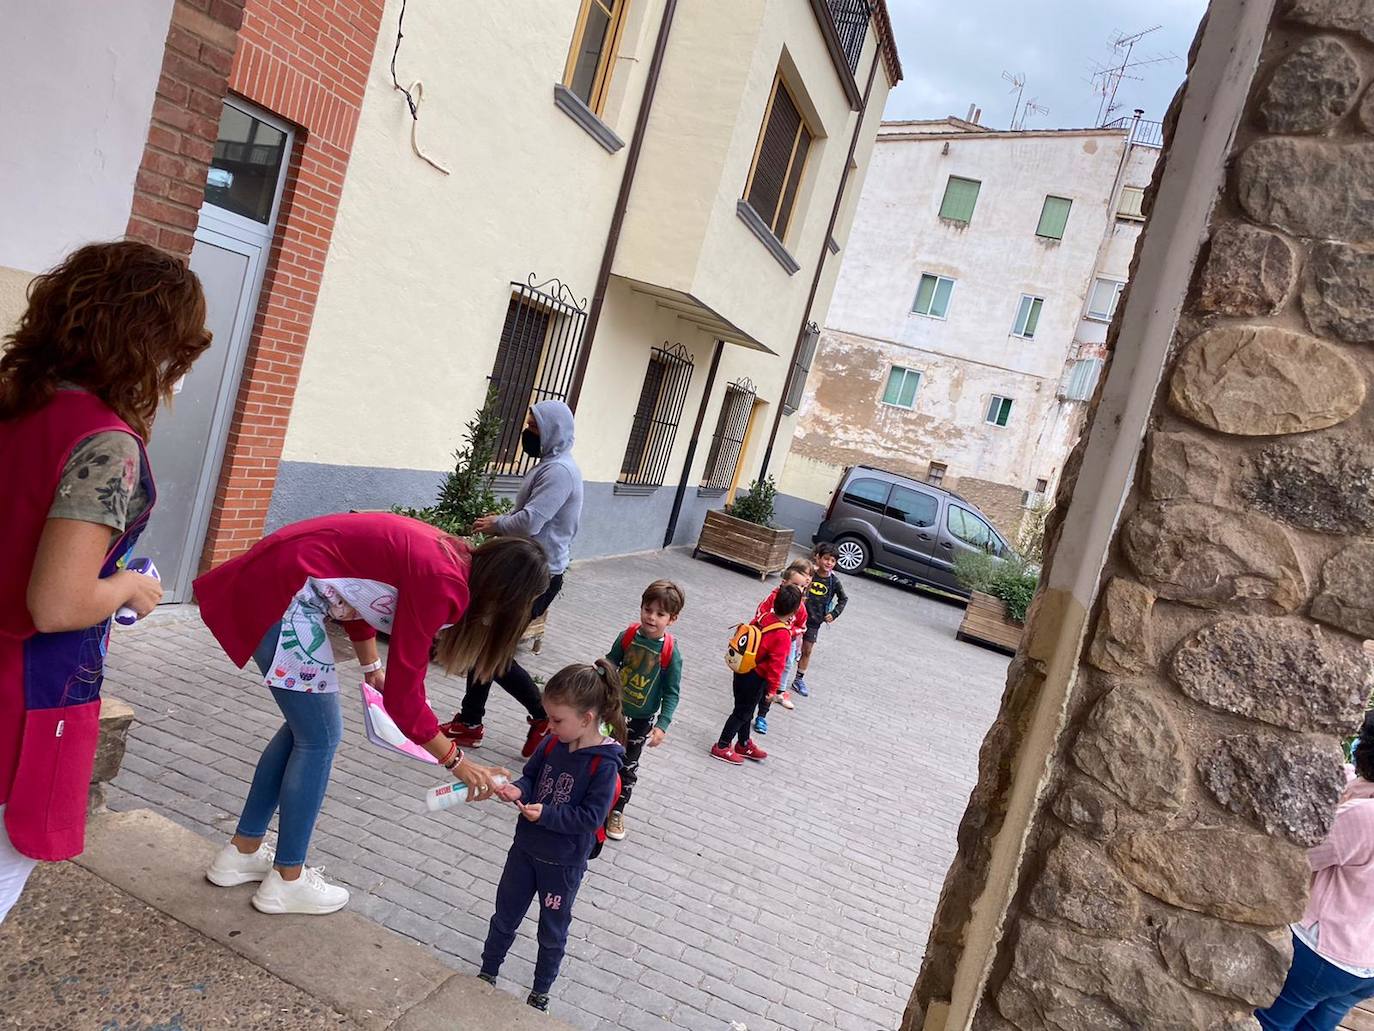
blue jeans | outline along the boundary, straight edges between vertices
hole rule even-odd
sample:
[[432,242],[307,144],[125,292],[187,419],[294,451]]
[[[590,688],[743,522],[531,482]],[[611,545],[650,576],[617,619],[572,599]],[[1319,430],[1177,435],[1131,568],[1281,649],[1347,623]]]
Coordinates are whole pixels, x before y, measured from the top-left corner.
[[[338,693],[317,694],[273,688],[271,693],[286,720],[261,754],[236,832],[246,838],[264,837],[274,813],[280,810],[276,864],[284,868],[303,864],[332,768],[332,760],[342,734],[342,720]],[[253,655],[254,662],[264,675],[274,659],[280,628],[279,623],[270,630]]]
[[1281,992],[1271,1007],[1256,1012],[1255,1016],[1265,1031],[1335,1031],[1342,1019],[1360,1002],[1374,995],[1374,978],[1362,978],[1343,970],[1328,962],[1294,936],[1293,943],[1293,961]]

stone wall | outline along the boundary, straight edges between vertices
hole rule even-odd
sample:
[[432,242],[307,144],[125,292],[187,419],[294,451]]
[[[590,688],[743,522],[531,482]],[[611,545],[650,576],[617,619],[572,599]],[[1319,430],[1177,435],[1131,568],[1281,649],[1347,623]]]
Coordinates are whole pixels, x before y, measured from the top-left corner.
[[[1254,1028],[1249,1013],[1278,993],[1290,959],[1287,924],[1302,912],[1309,882],[1304,850],[1324,838],[1343,781],[1338,736],[1355,728],[1372,686],[1360,640],[1374,633],[1374,417],[1365,397],[1374,351],[1374,158],[1374,31],[1356,0],[1288,0],[1272,24],[1203,256],[1180,321],[1133,492],[1123,512],[1061,736],[974,1028],[1094,1030]],[[1028,717],[1042,672],[1023,655],[1013,667],[1002,714],[983,748],[980,781],[960,830],[961,860],[948,882],[905,1027],[922,1029],[927,1008],[948,995],[980,864],[1008,780],[1016,736]]]

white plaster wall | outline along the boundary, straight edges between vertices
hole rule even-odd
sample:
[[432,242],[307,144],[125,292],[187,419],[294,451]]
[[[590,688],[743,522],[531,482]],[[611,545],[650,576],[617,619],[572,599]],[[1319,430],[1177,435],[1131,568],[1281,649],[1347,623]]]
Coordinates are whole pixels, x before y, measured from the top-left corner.
[[[0,267],[31,274],[50,268],[72,249],[87,242],[122,237],[128,224],[136,173],[144,151],[173,0],[125,0],[119,3],[91,3],[86,0],[5,3],[0,38],[0,67],[3,71],[4,98],[0,105],[0,138],[7,140],[0,175]],[[0,322],[8,323],[17,312],[0,309]],[[12,291],[6,290],[4,308],[12,308]]]

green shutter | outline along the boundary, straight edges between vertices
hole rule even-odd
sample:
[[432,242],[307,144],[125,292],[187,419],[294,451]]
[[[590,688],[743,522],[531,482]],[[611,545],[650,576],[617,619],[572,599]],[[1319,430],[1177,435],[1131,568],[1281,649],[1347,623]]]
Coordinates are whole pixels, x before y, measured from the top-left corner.
[[930,314],[936,317],[943,318],[947,317],[954,282],[950,279],[940,278],[935,288]]
[[898,404],[909,409],[914,405],[914,399],[920,380],[920,374],[912,370],[904,370],[904,380],[900,392]]
[[1004,428],[1008,423],[1012,405],[1011,399],[1002,398],[997,417],[997,425]]
[[939,214],[942,218],[966,224],[970,222],[976,203],[981,183],[979,181],[952,176],[948,179]]
[[1041,237],[1058,240],[1063,238],[1064,233],[1072,201],[1066,198],[1051,196],[1046,196],[1036,235]]

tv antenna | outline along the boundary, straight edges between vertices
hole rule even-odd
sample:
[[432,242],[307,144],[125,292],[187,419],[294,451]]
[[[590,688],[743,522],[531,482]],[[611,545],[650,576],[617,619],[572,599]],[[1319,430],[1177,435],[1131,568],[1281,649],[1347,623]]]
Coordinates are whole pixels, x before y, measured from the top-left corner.
[[1159,30],[1162,26],[1156,26],[1133,33],[1116,32],[1110,40],[1115,55],[1109,65],[1095,62],[1091,80],[1094,93],[1101,98],[1097,119],[1099,125],[1104,124],[1120,106],[1116,99],[1121,82],[1126,79],[1143,82],[1143,76],[1135,73],[1140,69],[1155,65],[1179,60],[1178,56],[1171,52],[1135,57],[1134,52],[1137,45],[1149,35]]
[[1024,130],[1027,119],[1033,115],[1049,114],[1050,110],[1047,106],[1038,103],[1038,98],[1032,98],[1024,104],[1020,118],[1019,124],[1013,126],[1014,129],[1019,129]]
[[1016,98],[1010,123],[1010,128],[1014,130],[1017,128],[1017,120],[1021,105],[1021,100],[1026,82],[1026,77],[1024,73],[1011,73],[1003,70],[1001,77],[1012,85],[1008,93],[1014,93]]

